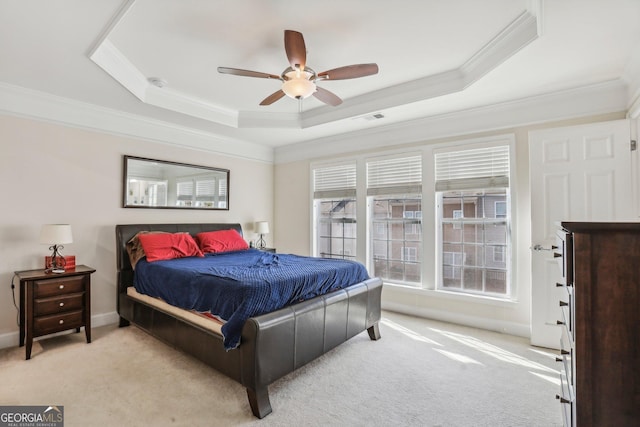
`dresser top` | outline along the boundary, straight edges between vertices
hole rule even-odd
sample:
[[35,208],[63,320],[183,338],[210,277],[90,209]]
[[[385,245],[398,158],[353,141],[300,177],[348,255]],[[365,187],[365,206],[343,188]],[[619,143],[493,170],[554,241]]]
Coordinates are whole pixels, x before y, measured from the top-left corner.
[[85,265],[76,265],[75,269],[65,271],[64,273],[55,273],[51,272],[47,273],[44,269],[39,269],[19,271],[15,272],[16,276],[21,280],[37,280],[44,279],[61,277],[65,277],[90,273],[94,273],[96,270],[92,268]]
[[617,231],[640,232],[640,222],[564,222],[560,222],[560,226],[571,232],[589,232],[612,231]]

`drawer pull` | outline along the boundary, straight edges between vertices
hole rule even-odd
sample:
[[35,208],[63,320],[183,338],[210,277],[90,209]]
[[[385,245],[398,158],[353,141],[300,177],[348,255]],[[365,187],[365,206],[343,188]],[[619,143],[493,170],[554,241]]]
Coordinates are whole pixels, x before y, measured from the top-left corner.
[[570,354],[570,352],[566,350],[562,349],[561,348],[561,353],[562,355],[566,355]]
[[553,250],[558,249],[558,246],[553,245],[549,248],[546,248],[544,247],[540,244],[536,244],[532,247],[529,248],[535,251],[549,251]]
[[558,357],[556,357],[555,360],[557,362],[563,362],[563,359]]
[[568,302],[560,301],[559,300],[559,306],[561,307],[570,305],[569,304]]
[[558,258],[564,256],[560,253],[554,252],[553,255],[554,258]]
[[60,325],[64,324],[64,320],[62,319],[60,319],[59,322]]
[[565,322],[563,321],[558,320],[557,323],[557,325],[565,325]]
[[556,399],[560,400],[561,403],[565,403],[566,404],[571,403],[571,401],[566,399],[563,397],[559,395],[556,395]]
[[59,288],[60,290],[64,289],[64,285],[62,284],[58,286],[60,287]]
[[60,302],[59,305],[60,307],[64,307],[65,303],[64,305],[64,302]]
[[562,283],[556,282],[556,287],[563,287],[566,286]]

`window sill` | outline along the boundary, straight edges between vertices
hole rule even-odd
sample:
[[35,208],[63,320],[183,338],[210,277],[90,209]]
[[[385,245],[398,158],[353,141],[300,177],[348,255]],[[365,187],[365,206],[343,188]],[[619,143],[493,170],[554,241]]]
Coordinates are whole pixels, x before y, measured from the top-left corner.
[[458,301],[504,307],[514,307],[519,304],[517,299],[505,299],[487,296],[466,294],[462,294],[457,292],[419,288],[410,286],[384,282],[384,286],[399,292],[423,296],[440,299]]

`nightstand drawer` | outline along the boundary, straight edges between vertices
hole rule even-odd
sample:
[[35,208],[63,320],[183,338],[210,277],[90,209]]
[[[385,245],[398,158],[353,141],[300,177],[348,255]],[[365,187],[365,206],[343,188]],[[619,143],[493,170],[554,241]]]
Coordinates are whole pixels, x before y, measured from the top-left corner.
[[82,292],[84,289],[84,276],[78,276],[74,277],[62,277],[58,279],[36,280],[33,287],[34,297],[39,298],[53,296],[63,294]]
[[74,294],[68,294],[46,298],[42,298],[34,300],[34,315],[39,316],[48,314],[52,314],[76,310],[83,308],[83,301],[84,293],[76,293]]
[[78,310],[76,311],[63,313],[55,315],[43,316],[34,319],[33,330],[34,336],[41,335],[83,326],[83,310]]

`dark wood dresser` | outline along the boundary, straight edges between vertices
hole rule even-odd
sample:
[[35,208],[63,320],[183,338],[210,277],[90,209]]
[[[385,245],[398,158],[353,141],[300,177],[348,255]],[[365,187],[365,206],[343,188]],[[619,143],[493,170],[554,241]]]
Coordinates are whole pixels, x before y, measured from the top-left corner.
[[558,234],[558,242],[555,256],[559,259],[564,281],[556,284],[563,289],[560,302],[562,317],[557,323],[562,324],[561,355],[558,359],[562,367],[561,390],[557,397],[561,403],[565,426],[640,426],[640,223],[618,223],[562,222]]

